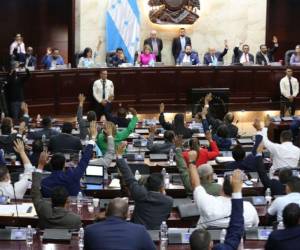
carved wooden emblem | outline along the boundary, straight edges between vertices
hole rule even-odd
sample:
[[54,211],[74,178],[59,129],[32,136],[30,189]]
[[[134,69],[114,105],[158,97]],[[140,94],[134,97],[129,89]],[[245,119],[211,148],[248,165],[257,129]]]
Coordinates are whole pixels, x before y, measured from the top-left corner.
[[199,17],[196,10],[200,10],[200,0],[149,0],[148,4],[151,8],[149,15],[150,20],[154,23],[159,24],[193,24]]

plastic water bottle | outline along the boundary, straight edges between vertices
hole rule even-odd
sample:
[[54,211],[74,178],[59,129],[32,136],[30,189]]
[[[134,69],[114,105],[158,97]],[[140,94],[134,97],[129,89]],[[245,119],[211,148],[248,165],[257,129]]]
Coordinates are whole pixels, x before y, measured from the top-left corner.
[[164,179],[164,184],[166,189],[168,189],[170,184],[170,178],[168,173],[166,172]]
[[141,175],[138,169],[137,171],[136,169],[135,174],[135,178],[138,182],[141,178]]
[[226,236],[227,232],[227,230],[226,229],[222,229],[220,235],[220,242],[222,245],[225,241]]
[[108,186],[108,172],[107,167],[104,167],[104,172],[103,179],[105,187],[107,184]]
[[174,165],[174,158],[175,154],[174,156],[174,150],[171,148],[169,152],[169,163],[171,166]]
[[29,225],[27,226],[26,235],[26,241],[27,247],[31,247],[33,243],[33,231],[31,225]]
[[89,141],[89,135],[86,135],[85,142],[84,141],[85,146],[87,146]]
[[265,192],[265,198],[267,202],[267,205],[270,205],[271,203],[272,198],[271,193],[271,192],[270,188],[267,188]]
[[284,225],[282,221],[280,221],[277,226],[277,230],[281,230],[285,229]]
[[5,113],[3,112],[1,112],[1,122],[5,117]]
[[160,250],[167,250],[168,242],[168,227],[165,221],[163,221],[160,227]]
[[151,67],[154,67],[155,65],[155,63],[153,59],[151,59],[149,63],[150,68]]
[[164,179],[166,174],[166,169],[164,167],[161,172],[161,173],[163,177]]
[[79,192],[77,196],[77,209],[80,210],[81,210],[82,206],[82,201],[83,197],[82,192]]
[[84,247],[84,229],[81,227],[78,234],[78,243],[79,249],[83,249]]
[[80,161],[82,157],[82,151],[80,149],[78,156],[78,161]]

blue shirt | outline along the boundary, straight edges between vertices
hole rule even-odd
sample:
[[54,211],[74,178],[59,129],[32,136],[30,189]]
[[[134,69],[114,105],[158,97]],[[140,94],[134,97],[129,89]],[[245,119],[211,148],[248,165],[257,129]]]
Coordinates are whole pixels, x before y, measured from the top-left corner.
[[[53,57],[54,56],[49,55],[51,56],[47,56],[46,58],[43,58],[43,62],[45,67],[47,68],[45,69],[50,69],[54,60],[55,60]],[[64,65],[64,61],[62,57],[60,56],[57,58],[56,58],[56,65]]]

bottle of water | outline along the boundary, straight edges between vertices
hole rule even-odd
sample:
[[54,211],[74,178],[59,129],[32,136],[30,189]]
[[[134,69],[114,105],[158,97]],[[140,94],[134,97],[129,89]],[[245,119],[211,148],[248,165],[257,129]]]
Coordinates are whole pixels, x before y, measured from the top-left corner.
[[87,146],[89,141],[89,135],[86,135],[85,142],[84,141],[85,146]]
[[136,169],[135,174],[135,178],[138,182],[141,178],[141,175],[138,169],[137,171]]
[[77,209],[80,210],[81,210],[82,206],[82,202],[83,196],[81,191],[80,191],[77,196]]
[[31,247],[33,243],[33,231],[30,224],[29,226],[28,224],[26,232],[26,241],[27,247]]
[[271,193],[270,187],[269,189],[268,187],[265,192],[265,198],[268,206],[269,204],[270,206],[272,198]]
[[163,221],[160,227],[160,250],[167,250],[168,242],[168,227],[165,221]]
[[163,177],[164,180],[166,173],[166,169],[164,167],[161,172],[161,173]]
[[78,234],[78,245],[80,250],[82,250],[84,247],[84,229],[81,227]]
[[5,117],[5,113],[3,112],[1,112],[1,123],[2,121]]
[[80,149],[78,156],[78,161],[80,161],[82,157],[82,151]]
[[150,68],[151,67],[154,67],[155,65],[155,63],[153,59],[151,59],[149,63]]
[[166,172],[164,179],[164,185],[166,189],[168,189],[170,184],[170,178],[168,173]]
[[108,172],[107,167],[104,167],[104,171],[103,178],[104,184],[105,186],[108,185]]
[[284,221],[280,221],[277,226],[277,230],[281,230],[285,229],[283,222]]
[[171,148],[169,152],[169,163],[171,166],[174,165],[174,158],[175,154],[174,156],[174,150]]
[[226,236],[227,232],[227,230],[226,229],[222,229],[220,235],[220,242],[222,245],[225,241]]

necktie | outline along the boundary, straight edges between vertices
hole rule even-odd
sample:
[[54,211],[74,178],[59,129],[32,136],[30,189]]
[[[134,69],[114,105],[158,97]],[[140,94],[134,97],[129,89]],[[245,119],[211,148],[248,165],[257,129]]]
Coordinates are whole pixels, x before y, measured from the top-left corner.
[[158,53],[158,47],[157,40],[156,39],[152,39],[152,44],[153,52],[156,56]]
[[248,58],[246,53],[245,56],[245,62],[248,62]]
[[105,100],[106,93],[105,92],[105,88],[106,80],[103,80],[103,92],[102,99]]
[[293,90],[291,80],[291,78],[289,78],[289,83],[290,91],[290,95],[293,96]]

